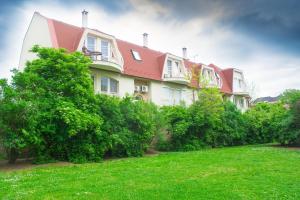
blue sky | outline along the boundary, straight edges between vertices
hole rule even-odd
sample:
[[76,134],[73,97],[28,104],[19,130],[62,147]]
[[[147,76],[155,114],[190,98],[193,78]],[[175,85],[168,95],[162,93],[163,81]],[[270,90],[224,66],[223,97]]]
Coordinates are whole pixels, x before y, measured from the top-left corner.
[[0,78],[10,78],[10,69],[17,67],[23,38],[34,11],[39,11],[42,15],[80,26],[81,24],[81,10],[85,9],[89,11],[89,26],[114,35],[119,38],[138,44],[142,44],[142,33],[149,32],[149,47],[155,49],[181,55],[181,47],[187,47],[188,55],[191,60],[208,64],[213,63],[224,68],[231,67],[242,69],[255,96],[277,95],[288,88],[300,88],[300,1],[294,0],[225,0],[189,0],[185,1],[179,0],[133,0],[73,1],[69,0],[37,1],[30,0],[24,1],[3,1],[0,10],[0,33],[2,37],[0,41],[1,48],[0,61]]

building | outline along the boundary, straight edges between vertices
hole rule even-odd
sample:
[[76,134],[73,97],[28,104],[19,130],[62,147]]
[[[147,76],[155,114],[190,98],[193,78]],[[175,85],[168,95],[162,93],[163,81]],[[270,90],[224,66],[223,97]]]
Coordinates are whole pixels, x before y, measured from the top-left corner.
[[270,96],[257,98],[258,99],[254,100],[253,104],[262,103],[260,102],[271,103],[275,103],[279,101],[280,97],[280,94],[279,96],[273,97]]
[[249,96],[247,92],[243,72],[237,69],[231,68],[224,70],[212,64],[208,65],[191,62],[187,57],[187,49],[183,47],[183,53],[182,57],[174,55],[170,53],[164,53],[148,48],[148,34],[143,33],[143,46],[134,44],[118,39],[113,36],[95,29],[88,28],[88,11],[82,11],[82,27],[78,27],[45,17],[35,11],[33,16],[23,42],[19,65],[20,71],[24,68],[26,61],[34,59],[35,55],[28,51],[36,44],[46,47],[63,48],[70,52],[79,51],[90,57],[93,61],[91,68],[91,76],[94,82],[94,88],[96,93],[101,93],[123,97],[126,95],[132,95],[137,99],[142,99],[151,101],[158,105],[172,105],[184,102],[189,105],[197,99],[197,91],[203,87],[218,87],[222,93],[224,97],[229,99],[237,105],[242,110],[248,109]]

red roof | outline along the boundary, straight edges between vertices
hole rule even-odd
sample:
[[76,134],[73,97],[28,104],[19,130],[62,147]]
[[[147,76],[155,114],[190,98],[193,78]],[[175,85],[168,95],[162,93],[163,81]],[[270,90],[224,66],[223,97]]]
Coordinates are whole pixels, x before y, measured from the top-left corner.
[[[167,54],[141,46],[118,39],[116,40],[117,44],[120,51],[124,60],[124,74],[137,77],[161,81],[164,62]],[[84,28],[78,27],[55,20],[51,19],[47,19],[52,41],[53,47],[58,48],[64,48],[71,52],[76,51],[83,34]],[[232,78],[233,70],[229,69],[223,70],[213,64],[208,65],[213,68],[219,74],[222,79],[223,83],[221,91],[225,93],[232,93]],[[201,64],[192,62],[184,58],[184,63],[186,67],[191,73],[192,77],[191,81],[190,86],[195,87],[199,87],[199,77],[195,76],[199,72],[201,68]],[[132,50],[139,52],[142,60],[135,60],[132,54]]]
[[217,72],[220,76],[222,80],[222,86],[221,91],[225,93],[232,93],[232,81],[230,81],[230,76],[227,75],[227,72],[225,75],[224,70],[223,70],[217,66],[213,64],[209,64],[210,67],[214,68],[215,72]]
[[70,51],[71,52],[76,51],[83,33],[84,29],[58,21],[52,19],[48,19],[48,25],[51,33],[52,43],[54,47],[59,48],[64,48]]
[[223,73],[225,76],[229,86],[230,90],[233,91],[233,73],[234,69],[232,68],[227,68],[229,69],[225,69],[224,68]]
[[[162,75],[162,71],[166,54],[163,53],[158,51],[152,50],[148,48],[137,45],[124,41],[117,39],[117,44],[120,51],[124,60],[124,74],[139,77],[156,80],[161,80]],[[133,50],[137,51],[140,55],[141,59],[141,61],[137,60],[135,60],[132,54],[132,50]]]

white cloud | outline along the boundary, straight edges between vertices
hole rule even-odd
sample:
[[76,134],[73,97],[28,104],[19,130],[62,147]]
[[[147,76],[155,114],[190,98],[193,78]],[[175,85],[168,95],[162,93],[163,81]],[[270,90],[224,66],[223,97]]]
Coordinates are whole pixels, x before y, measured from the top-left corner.
[[7,33],[6,40],[6,44],[4,48],[5,55],[5,59],[0,61],[0,77],[10,77],[9,69],[13,66],[17,66],[23,38],[34,11],[39,11],[42,15],[79,26],[81,26],[81,12],[84,8],[89,11],[89,27],[96,28],[104,32],[114,35],[118,38],[139,44],[142,44],[142,33],[146,32],[149,33],[149,47],[164,52],[168,52],[181,55],[181,47],[188,47],[188,54],[190,58],[203,63],[214,63],[223,67],[235,67],[243,70],[247,79],[255,83],[259,90],[259,96],[272,95],[277,95],[286,88],[300,88],[300,82],[298,78],[300,75],[300,60],[280,52],[276,52],[269,48],[258,43],[253,39],[236,34],[233,30],[223,26],[217,25],[216,21],[220,18],[220,14],[200,18],[196,18],[185,22],[180,22],[172,18],[170,11],[157,4],[149,3],[147,0],[142,3],[131,0],[133,9],[118,15],[106,10],[99,5],[78,3],[72,6],[67,6],[56,1],[44,3],[45,2],[26,3],[15,12],[14,21]]

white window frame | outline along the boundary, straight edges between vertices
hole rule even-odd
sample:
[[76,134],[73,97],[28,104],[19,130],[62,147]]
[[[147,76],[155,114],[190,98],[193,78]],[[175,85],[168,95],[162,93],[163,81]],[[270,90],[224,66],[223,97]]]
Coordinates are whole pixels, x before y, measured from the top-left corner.
[[173,67],[172,64],[173,66],[173,61],[169,59],[167,61],[167,73],[171,78],[172,76]]
[[[115,95],[119,94],[119,80],[118,80],[114,78],[112,78],[108,76],[101,76],[100,79],[100,92],[106,94],[110,94]],[[102,78],[107,78],[107,91],[102,91]],[[117,82],[117,92],[112,92],[111,89],[111,82],[112,80]]]
[[[110,48],[110,42],[107,40],[100,39],[99,42],[99,44],[101,55],[102,60],[107,61],[109,61],[111,57]],[[107,43],[107,55],[104,56],[103,52],[104,54],[102,47],[103,49],[103,44],[104,42]]]
[[[179,105],[180,103],[183,99],[183,90],[181,89],[169,87],[163,87],[164,93],[166,93],[166,90],[168,94],[167,94],[162,95],[166,98],[162,99],[168,104],[166,105]],[[179,95],[178,94],[179,99],[177,99],[177,94],[176,96],[177,91]]]
[[[96,51],[97,41],[97,37],[89,35],[88,34],[86,42],[86,46],[89,51]],[[90,38],[94,40],[93,48],[91,49],[92,48],[88,48],[90,47],[89,44],[89,40]]]
[[138,51],[131,49],[132,55],[134,59],[138,61],[142,61],[142,59]]

